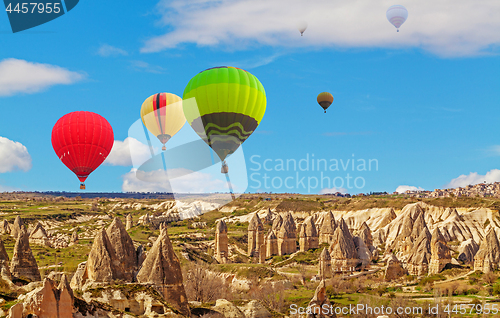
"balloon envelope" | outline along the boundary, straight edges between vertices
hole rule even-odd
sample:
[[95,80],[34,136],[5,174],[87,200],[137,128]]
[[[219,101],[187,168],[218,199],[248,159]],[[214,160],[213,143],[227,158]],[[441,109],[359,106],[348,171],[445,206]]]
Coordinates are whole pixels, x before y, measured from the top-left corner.
[[320,106],[325,110],[325,114],[326,113],[326,109],[332,104],[334,99],[332,94],[327,92],[321,92],[317,97],[317,101]]
[[93,112],[77,111],[65,115],[59,119],[53,127],[51,140],[55,152],[58,157],[70,170],[74,172],[81,182],[83,183],[91,172],[95,170],[105,159],[111,151],[114,141],[114,134],[111,126],[105,118]]
[[164,146],[163,150],[165,150],[165,143],[182,128],[186,121],[182,107],[182,100],[178,95],[167,93],[158,93],[147,98],[142,105],[141,110],[141,118],[143,123],[150,132],[157,137]]
[[297,24],[297,28],[301,34],[302,36],[303,34],[307,28],[308,26],[307,22],[303,21],[302,21],[298,23]]
[[264,115],[266,108],[266,96],[264,88],[258,79],[247,71],[233,67],[223,66],[205,70],[192,78],[184,90],[183,101],[184,114],[189,124],[195,131],[217,154],[222,161],[229,155],[236,151],[240,144],[248,138],[258,126]]
[[400,5],[393,5],[387,10],[386,14],[387,18],[391,24],[392,24],[398,29],[406,20],[408,16],[408,12],[406,8],[404,6]]

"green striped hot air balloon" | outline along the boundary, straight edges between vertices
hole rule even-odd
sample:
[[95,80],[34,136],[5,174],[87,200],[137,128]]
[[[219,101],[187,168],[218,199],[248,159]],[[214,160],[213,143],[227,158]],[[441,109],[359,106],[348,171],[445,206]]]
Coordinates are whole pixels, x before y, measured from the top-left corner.
[[[235,67],[223,66],[208,69],[199,73],[190,80],[184,91],[183,98],[183,106],[185,117],[192,128],[217,154],[223,163],[227,156],[235,152],[240,145],[252,134],[263,118],[266,108],[266,96],[264,88],[258,79],[249,72]],[[227,173],[227,166],[223,172]]]

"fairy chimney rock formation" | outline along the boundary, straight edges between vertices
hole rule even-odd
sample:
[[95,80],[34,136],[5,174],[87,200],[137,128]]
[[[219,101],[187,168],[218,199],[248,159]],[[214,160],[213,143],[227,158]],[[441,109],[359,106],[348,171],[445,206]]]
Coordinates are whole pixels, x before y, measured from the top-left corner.
[[462,242],[458,249],[459,254],[458,259],[460,261],[466,264],[474,263],[474,258],[476,254],[479,249],[479,245],[474,241],[475,240],[471,238],[467,240]]
[[59,295],[58,307],[59,311],[59,318],[73,318],[73,311],[74,295],[66,276],[63,273],[60,283],[58,287]]
[[28,293],[23,302],[23,317],[29,317],[33,316],[36,317],[73,318],[73,294],[66,279],[65,275],[63,275],[58,288],[56,288],[55,284],[50,278],[45,278],[42,286]]
[[266,238],[266,258],[272,257],[273,256],[278,255],[278,245],[277,238],[273,230],[271,229],[267,235]]
[[278,242],[278,251],[279,255],[283,255],[295,253],[297,250],[297,241],[296,236],[297,236],[296,232],[297,228],[296,227],[295,222],[291,214],[292,213],[287,212],[284,217],[280,228],[277,234]]
[[310,249],[318,248],[319,244],[318,243],[318,234],[312,217],[308,217],[304,222],[301,228],[299,236],[299,240],[300,252],[304,252]]
[[40,222],[39,221],[33,230],[32,230],[30,236],[29,234],[29,239],[30,243],[35,244],[47,246],[51,246],[46,230],[45,230]]
[[3,277],[5,273],[6,278],[10,279],[11,277],[9,266],[9,258],[2,240],[0,238],[0,277],[4,278]]
[[9,261],[9,257],[7,253],[4,245],[2,240],[0,238],[0,264],[7,264]]
[[272,213],[270,208],[269,208],[266,213],[261,220],[264,224],[272,224],[273,222],[273,213]]
[[0,234],[10,234],[11,232],[11,227],[8,221],[6,220],[4,220],[0,222]]
[[335,233],[331,244],[329,250],[332,261],[332,270],[335,272],[340,272],[353,271],[358,263],[356,247],[352,236],[344,220],[341,219]]
[[319,269],[318,276],[322,279],[332,278],[331,260],[330,253],[329,253],[327,248],[325,247],[320,255],[319,260]]
[[81,290],[83,286],[88,278],[86,268],[86,261],[79,264],[71,280],[70,285],[71,288]]
[[272,230],[276,233],[278,232],[281,227],[282,223],[283,223],[283,219],[281,215],[279,213],[274,219],[272,225]]
[[220,263],[227,263],[228,253],[228,245],[227,226],[225,221],[221,220],[216,223],[215,242],[215,256],[216,260]]
[[10,234],[16,239],[19,234],[24,226],[24,224],[22,220],[19,215],[17,215],[13,224]]
[[103,228],[97,233],[87,261],[86,263],[84,277],[86,276],[90,281],[97,282],[112,282],[115,280],[123,279],[123,275],[124,271],[109,238],[105,229]]
[[139,245],[136,250],[137,260],[137,265],[139,269],[140,269],[143,263],[146,258],[146,252],[143,245]]
[[130,230],[128,229],[132,228],[132,221],[133,223],[132,215],[129,213],[126,217],[126,230]]
[[190,312],[184,287],[182,273],[179,260],[174,251],[168,235],[166,226],[160,225],[160,234],[149,252],[137,276],[138,283],[147,283],[155,285],[159,292],[163,294],[164,299],[182,313],[183,315],[190,316]]
[[418,238],[413,245],[413,248],[407,261],[407,269],[410,275],[414,275],[419,276],[427,275],[432,256],[431,249],[431,241],[432,237],[427,227],[425,227]]
[[130,236],[127,232],[123,224],[119,218],[115,218],[111,224],[106,231],[108,238],[116,256],[116,260],[121,264],[117,266],[123,270],[122,277],[124,279],[128,282],[132,282],[137,271],[137,263],[136,250]]
[[361,265],[361,269],[363,269],[370,265],[372,258],[372,253],[369,247],[367,246],[362,238],[358,236],[353,236],[353,241],[355,245],[356,249],[356,257],[358,260],[358,265],[360,264]]
[[497,269],[500,261],[500,244],[496,233],[492,228],[490,230],[482,241],[480,246],[474,258],[474,271],[478,270],[487,273]]
[[429,266],[429,274],[437,274],[443,269],[446,264],[451,263],[451,254],[449,249],[443,236],[437,227],[432,234],[431,245],[431,260]]
[[257,213],[254,214],[249,223],[248,230],[248,255],[251,257],[258,257],[259,255],[261,245],[264,243],[264,228],[262,223]]
[[72,235],[70,241],[70,245],[73,245],[78,243],[79,239],[77,230],[75,229],[72,233]]
[[366,223],[367,222],[363,222],[358,231],[358,235],[364,242],[367,247],[369,247],[373,246],[373,238],[370,229]]
[[390,254],[386,260],[386,264],[387,264],[385,269],[384,278],[385,281],[389,281],[400,278],[401,277],[407,274],[401,263],[393,254]]
[[388,236],[389,241],[387,245],[389,249],[395,252],[400,252],[407,255],[413,248],[413,243],[418,237],[425,224],[423,216],[424,212],[419,204],[409,204],[404,207],[400,215],[395,220],[394,224],[390,230],[389,236],[396,234],[392,242]]
[[264,241],[261,245],[259,251],[259,262],[260,264],[264,264],[266,259],[266,242]]
[[319,233],[319,244],[326,243],[331,244],[333,240],[334,234],[337,226],[333,215],[331,211],[327,212],[323,219],[323,222],[320,228]]
[[30,281],[40,281],[41,278],[37,263],[32,253],[29,243],[29,239],[28,234],[26,230],[23,225],[20,232],[17,237],[17,240],[14,247],[13,255],[10,266],[10,271],[13,276],[19,279]]
[[326,284],[323,279],[319,284],[312,299],[308,305],[306,312],[307,312],[306,318],[336,318],[335,310],[330,310],[331,306],[331,303],[327,294],[326,293]]

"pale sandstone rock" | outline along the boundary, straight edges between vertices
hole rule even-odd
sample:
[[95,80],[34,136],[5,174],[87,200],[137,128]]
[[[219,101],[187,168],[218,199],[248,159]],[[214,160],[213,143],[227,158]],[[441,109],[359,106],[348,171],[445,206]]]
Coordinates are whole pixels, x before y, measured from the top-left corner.
[[185,315],[190,315],[190,312],[184,287],[180,263],[174,251],[168,235],[166,226],[160,226],[160,234],[152,248],[148,253],[146,258],[137,276],[138,283],[149,283],[158,287],[166,301]]
[[387,258],[386,259],[386,267],[385,271],[384,278],[385,281],[389,281],[400,278],[401,277],[407,274],[401,263],[393,254],[389,254]]
[[496,233],[494,230],[490,230],[484,239],[481,243],[480,247],[476,254],[474,258],[474,270],[481,271],[485,273],[498,269],[500,261],[500,244]]
[[212,309],[223,314],[225,318],[246,318],[242,311],[236,306],[232,303],[225,299],[218,299],[215,305]]
[[119,218],[115,218],[106,231],[108,237],[111,245],[113,247],[116,258],[120,264],[118,267],[124,272],[120,273],[123,279],[128,282],[132,282],[137,271],[137,260],[135,247],[130,236],[127,232],[123,224]]
[[244,306],[238,307],[242,312],[243,313],[245,318],[271,318],[272,316],[270,312],[259,302],[256,300],[252,300]]
[[479,249],[479,245],[471,238],[462,242],[458,249],[459,254],[458,259],[458,260],[463,262],[466,264],[473,263],[474,261],[474,257]]
[[332,243],[336,227],[337,227],[334,217],[331,211],[329,211],[324,215],[322,221],[321,226],[319,232],[319,244],[326,243],[330,244]]
[[331,258],[327,248],[325,247],[320,255],[319,260],[319,270],[318,275],[320,279],[325,279],[330,278],[332,277]]
[[248,230],[248,255],[251,257],[258,257],[261,252],[260,249],[261,245],[264,243],[264,228],[262,223],[257,213],[254,213],[249,223]]
[[283,255],[295,253],[297,250],[297,234],[296,232],[297,228],[294,220],[290,212],[286,212],[284,218],[280,228],[277,234],[278,242],[278,251],[279,255]]
[[220,263],[227,263],[228,255],[228,246],[227,225],[223,220],[219,220],[216,225],[215,240],[215,256],[216,260]]
[[13,224],[11,228],[10,234],[15,238],[13,239],[17,239],[17,237],[20,233],[22,228],[24,228],[24,224],[20,216],[18,215],[17,215]]
[[429,274],[434,274],[439,273],[443,269],[446,264],[451,263],[451,254],[446,242],[439,229],[440,228],[436,228],[432,234],[431,245],[431,260],[429,266]]
[[329,250],[332,261],[332,269],[334,272],[345,271],[353,271],[358,263],[357,253],[355,244],[352,236],[346,224],[343,219],[341,219],[337,228],[331,245],[330,246]]
[[300,230],[299,236],[299,240],[300,252],[304,252],[310,249],[318,248],[318,235],[314,221],[312,216],[305,219],[303,224]]
[[305,317],[310,318],[335,318],[336,316],[335,312],[330,310],[325,311],[324,308],[330,308],[331,304],[328,297],[326,293],[326,284],[324,280],[322,280],[316,289],[314,296],[308,305],[308,312],[311,312]]
[[41,278],[37,263],[33,255],[30,247],[29,242],[28,234],[23,226],[18,234],[16,243],[14,249],[13,256],[10,265],[10,273],[15,277],[26,280],[31,281],[40,281]]

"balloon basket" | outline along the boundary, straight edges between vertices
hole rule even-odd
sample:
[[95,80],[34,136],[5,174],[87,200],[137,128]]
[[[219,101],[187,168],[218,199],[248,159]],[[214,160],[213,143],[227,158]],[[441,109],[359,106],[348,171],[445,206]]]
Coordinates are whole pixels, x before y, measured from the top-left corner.
[[81,183],[80,186],[80,190],[85,190],[86,188],[85,184],[83,183]]
[[225,161],[222,164],[221,169],[221,173],[226,174],[228,173],[228,166]]
[[326,114],[326,110],[324,110],[325,115]]
[[162,149],[162,151],[166,151],[166,146],[163,146]]

